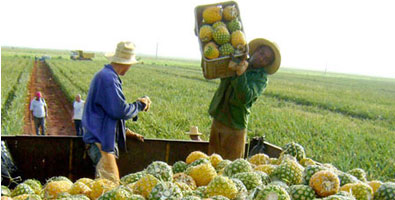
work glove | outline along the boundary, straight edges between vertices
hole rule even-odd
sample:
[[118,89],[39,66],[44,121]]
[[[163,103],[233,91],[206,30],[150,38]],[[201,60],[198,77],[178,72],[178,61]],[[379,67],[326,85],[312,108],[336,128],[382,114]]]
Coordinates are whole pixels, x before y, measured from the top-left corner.
[[229,62],[228,68],[233,71],[236,71],[237,76],[240,76],[241,75],[247,70],[248,66],[248,62],[245,60],[244,60],[239,63],[232,61]]
[[129,138],[137,140],[141,142],[144,142],[144,136],[141,135],[130,130],[131,129],[126,128],[126,137]]
[[139,101],[145,104],[146,106],[143,111],[148,111],[150,107],[151,103],[151,101],[149,97],[148,96],[144,96],[139,98],[138,97],[138,101]]

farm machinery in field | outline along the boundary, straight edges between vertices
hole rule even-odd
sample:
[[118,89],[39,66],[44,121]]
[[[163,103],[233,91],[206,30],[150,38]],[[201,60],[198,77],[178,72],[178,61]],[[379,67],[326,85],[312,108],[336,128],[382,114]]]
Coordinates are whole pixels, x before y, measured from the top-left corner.
[[95,54],[93,53],[89,53],[85,52],[82,50],[73,50],[75,51],[71,51],[70,58],[70,59],[75,60],[92,60],[93,57],[94,59]]

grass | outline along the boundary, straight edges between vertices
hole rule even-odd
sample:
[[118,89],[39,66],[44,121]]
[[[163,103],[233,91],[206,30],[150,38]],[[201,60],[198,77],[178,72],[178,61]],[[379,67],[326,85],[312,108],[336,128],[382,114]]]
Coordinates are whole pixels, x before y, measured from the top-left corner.
[[[331,163],[344,171],[359,167],[366,170],[370,179],[376,179],[385,180],[394,179],[395,163],[395,80],[391,79],[316,72],[282,68],[278,73],[269,77],[270,81],[267,89],[253,106],[248,128],[248,137],[265,136],[266,140],[279,146],[283,146],[292,141],[299,143],[305,147],[308,157],[324,163]],[[128,127],[148,138],[158,138],[189,139],[185,133],[191,125],[196,125],[203,134],[203,139],[208,140],[211,120],[207,112],[210,101],[219,83],[219,80],[205,80],[202,74],[199,61],[194,61],[170,59],[159,59],[143,57],[144,63],[133,66],[126,76],[122,77],[125,96],[131,102],[144,95],[148,95],[153,102],[150,112],[140,114],[139,122],[127,122]],[[94,61],[74,61],[56,56],[48,62],[55,77],[68,97],[70,102],[78,92],[85,98],[88,90],[90,82],[96,72],[101,69],[107,61],[98,55]]]

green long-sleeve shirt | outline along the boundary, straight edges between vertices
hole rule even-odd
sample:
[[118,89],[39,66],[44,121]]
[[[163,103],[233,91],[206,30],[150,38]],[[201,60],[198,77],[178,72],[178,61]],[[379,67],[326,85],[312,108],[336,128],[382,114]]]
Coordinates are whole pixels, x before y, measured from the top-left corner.
[[268,84],[267,74],[265,72],[263,68],[258,69],[248,69],[245,73],[240,76],[231,77],[227,78],[222,78],[219,87],[215,93],[213,98],[210,104],[209,110],[209,114],[215,119],[224,124],[232,128],[239,129],[243,129],[247,128],[249,113],[250,115],[250,109],[252,105],[263,92]]

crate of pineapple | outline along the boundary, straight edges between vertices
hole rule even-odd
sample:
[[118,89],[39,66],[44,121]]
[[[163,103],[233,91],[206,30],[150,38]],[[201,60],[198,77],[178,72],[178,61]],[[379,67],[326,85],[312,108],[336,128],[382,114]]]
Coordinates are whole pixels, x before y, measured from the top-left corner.
[[248,47],[241,19],[239,7],[235,1],[228,1],[214,4],[202,5],[195,7],[195,32],[198,37],[198,40],[202,56],[202,60],[201,64],[204,77],[207,79],[224,78],[234,76],[236,73],[228,68],[228,64],[232,58],[242,58],[247,56],[248,51]]

